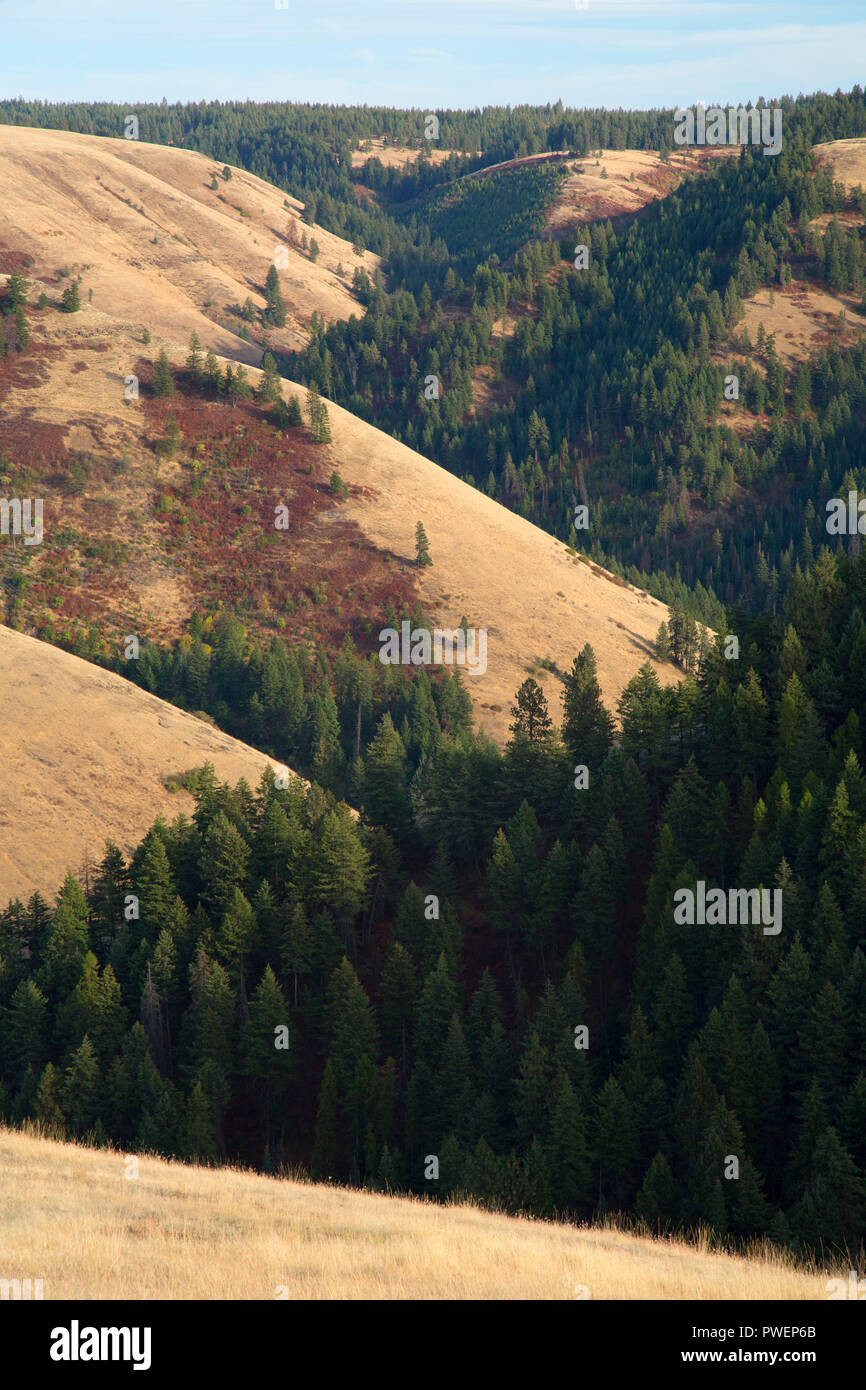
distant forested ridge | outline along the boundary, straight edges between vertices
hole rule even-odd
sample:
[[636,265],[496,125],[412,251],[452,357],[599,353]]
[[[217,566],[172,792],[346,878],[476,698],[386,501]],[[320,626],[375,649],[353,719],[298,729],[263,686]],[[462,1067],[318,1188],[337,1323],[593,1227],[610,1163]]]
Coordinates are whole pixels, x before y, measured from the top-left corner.
[[[746,297],[801,276],[863,303],[866,263],[862,228],[831,220],[823,235],[809,224],[822,214],[838,214],[850,200],[826,172],[815,170],[809,149],[792,138],[776,160],[748,150],[684,184],[630,225],[594,224],[560,243],[533,240],[506,268],[494,254],[464,287],[439,241],[433,292],[369,290],[365,318],[317,328],[308,347],[285,364],[291,376],[317,382],[323,392],[596,559],[668,601],[683,580],[696,614],[714,623],[722,605],[742,600],[774,610],[798,563],[805,565],[827,540],[825,502],[841,490],[864,485],[864,343],[844,349],[832,340],[802,363],[784,368],[771,334],[752,343],[737,327]],[[474,386],[487,369],[495,392],[491,408],[477,411]],[[735,375],[742,429],[724,409],[726,383]],[[588,531],[573,532],[573,505],[585,499],[591,508]],[[441,382],[440,399],[426,400],[423,385],[432,372]],[[587,246],[588,266],[577,270],[572,262],[577,243]],[[514,322],[507,336],[495,327],[505,314]]]

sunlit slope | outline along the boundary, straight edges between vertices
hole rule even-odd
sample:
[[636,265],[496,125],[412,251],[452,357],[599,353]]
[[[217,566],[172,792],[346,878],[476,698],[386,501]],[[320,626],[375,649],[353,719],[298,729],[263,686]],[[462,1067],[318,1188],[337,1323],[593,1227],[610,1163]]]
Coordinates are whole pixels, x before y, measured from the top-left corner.
[[70,870],[79,874],[84,861],[99,861],[109,836],[124,850],[133,849],[159,813],[170,819],[195,807],[186,791],[169,792],[163,780],[211,761],[220,779],[233,783],[243,776],[254,787],[269,761],[264,755],[117,676],[50,645],[0,625],[0,908],[14,895],[26,899],[34,890],[48,895]]
[[[669,612],[663,603],[568,553],[567,546],[411,449],[330,403],[334,462],[347,482],[365,490],[340,505],[377,546],[399,557],[414,559],[416,521],[422,520],[429,540],[433,565],[418,571],[424,611],[451,630],[465,617],[470,627],[487,631],[487,670],[465,678],[480,722],[498,739],[507,736],[511,703],[518,687],[531,671],[545,688],[556,723],[561,715],[561,678],[585,643],[590,642],[597,656],[602,693],[612,710],[623,688],[643,662],[652,659],[654,637]],[[663,683],[673,683],[680,675],[672,666],[653,662]],[[320,525],[328,525],[332,514],[322,514]],[[539,663],[549,660],[555,670],[544,669]]]
[[[300,219],[301,204],[263,180],[238,168],[224,181],[219,163],[197,152],[136,141],[0,124],[0,242],[3,248],[32,256],[49,286],[62,268],[83,276],[83,288],[97,310],[138,332],[144,328],[185,345],[194,330],[206,348],[256,363],[262,350],[238,337],[243,321],[228,308],[249,298],[262,309],[264,281],[278,246],[284,247],[286,264],[278,270],[288,315],[286,328],[269,330],[271,343],[288,348],[302,346],[314,311],[330,322],[361,311],[349,288],[356,265],[372,270],[379,260],[370,253],[357,256],[349,243],[317,226],[305,226]],[[317,240],[321,253],[314,264],[301,246],[303,236]]]
[[580,1228],[344,1189],[282,1181],[242,1172],[187,1166],[141,1157],[137,1173],[121,1153],[76,1147],[0,1129],[0,1278],[41,1279],[44,1299],[506,1299],[510,1300],[699,1299],[826,1299],[826,1276],[802,1273],[774,1260],[734,1258],[680,1243],[641,1239],[609,1230]]

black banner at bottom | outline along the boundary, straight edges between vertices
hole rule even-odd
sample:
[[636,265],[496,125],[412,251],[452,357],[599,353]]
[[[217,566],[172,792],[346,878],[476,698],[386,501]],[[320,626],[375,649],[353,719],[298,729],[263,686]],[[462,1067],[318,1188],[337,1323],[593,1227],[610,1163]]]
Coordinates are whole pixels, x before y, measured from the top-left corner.
[[330,1376],[342,1369],[357,1376],[361,1358],[391,1360],[397,1350],[402,1373],[416,1371],[427,1384],[442,1386],[450,1376],[465,1376],[467,1351],[475,1352],[487,1376],[493,1368],[516,1375],[515,1351],[536,1360],[540,1374],[560,1338],[594,1374],[622,1372],[698,1374],[708,1367],[804,1368],[819,1372],[825,1380],[856,1362],[862,1349],[863,1313],[837,1303],[865,1301],[840,1297],[826,1302],[599,1302],[578,1299],[564,1303],[402,1303],[396,1323],[393,1303],[263,1302],[0,1302],[0,1329],[5,1361],[13,1349],[26,1368],[61,1384],[67,1378],[90,1379],[105,1371],[140,1378],[174,1373],[214,1376],[221,1385],[234,1376],[271,1375],[284,1364],[288,1374],[302,1349]]

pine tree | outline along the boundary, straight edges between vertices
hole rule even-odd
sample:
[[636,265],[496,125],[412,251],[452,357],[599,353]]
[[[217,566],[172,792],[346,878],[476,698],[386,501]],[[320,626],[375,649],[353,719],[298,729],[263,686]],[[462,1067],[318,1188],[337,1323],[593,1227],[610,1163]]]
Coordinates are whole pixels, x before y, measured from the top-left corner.
[[371,825],[382,825],[393,835],[399,844],[405,841],[410,832],[412,824],[412,811],[407,782],[406,757],[405,745],[394,727],[390,714],[386,713],[381,719],[375,736],[368,748],[365,761],[363,795],[363,808],[366,821]]
[[314,944],[311,929],[303,903],[298,902],[289,906],[288,920],[282,934],[280,953],[286,977],[291,975],[294,1007],[298,1007],[300,996],[300,981],[311,973],[313,964]]
[[681,957],[675,951],[670,957],[654,1000],[652,1013],[656,1029],[657,1044],[664,1071],[674,1070],[684,1057],[691,1030],[693,1006]]
[[[274,1125],[282,1111],[289,1093],[295,1067],[291,1031],[287,1036],[278,1030],[289,1027],[288,1007],[271,967],[267,966],[250,1003],[250,1016],[244,1031],[243,1048],[244,1063],[259,1092],[264,1122],[265,1143],[270,1144]],[[288,1047],[276,1046],[284,1041],[288,1041]]]
[[158,355],[154,370],[153,383],[153,396],[160,398],[170,397],[174,391],[174,381],[167,354],[163,348]]
[[150,831],[140,846],[133,861],[132,874],[136,893],[139,899],[139,911],[141,924],[155,937],[167,920],[177,895],[177,891],[162,836]]
[[31,334],[23,308],[19,306],[14,312],[14,316],[16,327],[16,331],[19,351],[25,351],[31,340]]
[[125,896],[128,891],[128,879],[126,862],[119,848],[110,840],[106,842],[106,851],[97,871],[97,875],[90,894],[91,938],[98,953],[106,952],[115,933],[124,921]]
[[209,349],[205,358],[203,370],[203,378],[209,389],[213,391],[219,391],[221,382],[221,375],[218,361],[213,351]]
[[249,902],[241,890],[235,886],[216,933],[215,944],[215,955],[226,970],[232,983],[237,983],[244,973],[244,964],[252,950],[257,936],[257,926],[255,914]]
[[277,327],[285,327],[286,319],[286,307],[280,289],[279,276],[275,266],[271,265],[268,271],[265,284],[265,296],[267,303],[265,318],[268,323]]
[[202,903],[217,920],[221,918],[231,904],[235,888],[241,887],[245,883],[246,871],[250,850],[244,839],[223,812],[218,812],[204,837],[200,860],[200,871],[203,883]]
[[495,1209],[501,1200],[503,1177],[503,1161],[495,1155],[486,1140],[482,1136],[467,1161],[465,1170],[468,1190],[482,1203]]
[[549,1055],[541,1043],[537,1032],[532,1032],[522,1052],[516,1086],[515,1115],[518,1136],[527,1146],[534,1135],[544,1144],[547,1139],[552,1069]]
[[794,1213],[794,1224],[802,1241],[810,1248],[819,1251],[835,1248],[856,1252],[863,1238],[864,1202],[863,1181],[850,1155],[841,1143],[835,1128],[829,1127],[824,1130],[815,1148],[806,1189]]
[[200,384],[203,378],[203,371],[201,347],[197,333],[193,332],[190,338],[189,351],[186,361],[186,369],[190,374],[196,384]]
[[418,990],[417,976],[408,952],[399,941],[393,939],[389,945],[381,980],[379,995],[379,1014],[383,1046],[386,1052],[396,1059],[404,1079],[407,1075],[412,1021]]
[[61,299],[62,312],[71,313],[79,311],[81,307],[79,285],[77,281],[72,281],[64,290]]
[[636,1137],[632,1109],[617,1079],[609,1076],[599,1096],[596,1123],[596,1144],[599,1180],[599,1192],[610,1206],[621,1210],[627,1205],[632,1187],[636,1154]]
[[47,1034],[49,1021],[47,1000],[33,979],[27,979],[20,982],[11,998],[8,1014],[8,1035],[4,1040],[5,1059],[9,1069],[8,1076],[13,1085],[18,1084],[29,1066],[38,1076],[48,1060]]
[[531,744],[543,744],[550,738],[553,728],[544,692],[534,678],[530,677],[517,689],[516,704],[511,706],[511,713],[515,722],[509,726],[510,731],[517,736],[523,736]]
[[437,1068],[437,1078],[440,1095],[440,1109],[443,1126],[460,1141],[466,1140],[469,1136],[474,1100],[474,1092],[470,1074],[470,1062],[462,1025],[458,1016],[455,1012],[451,1018],[445,1043]]
[[339,1097],[335,1069],[329,1058],[326,1063],[318,1099],[311,1167],[313,1175],[320,1179],[331,1178],[337,1175],[339,1166],[339,1145],[338,1122]]
[[74,989],[83,972],[85,959],[89,948],[88,907],[80,886],[72,874],[68,874],[59,892],[50,934],[45,950],[44,973],[49,994],[58,1002]]
[[418,521],[416,525],[415,539],[416,543],[415,566],[420,568],[432,565],[433,562],[429,550],[429,544],[425,529],[422,522]]
[[328,1011],[331,1043],[330,1054],[337,1082],[343,1091],[347,1091],[354,1077],[355,1068],[360,1057],[367,1056],[374,1064],[378,1061],[379,1045],[378,1029],[374,1013],[366,993],[349,961],[345,957],[332,975],[328,989]]
[[59,1139],[65,1138],[65,1129],[66,1123],[63,1111],[63,1087],[61,1079],[52,1063],[48,1062],[41,1075],[34,1105],[35,1118],[43,1126],[47,1136]]
[[216,1160],[217,1152],[212,1115],[212,1107],[201,1081],[196,1081],[191,1091],[187,1102],[184,1129],[184,1143],[186,1157],[199,1164],[207,1164]]
[[562,698],[563,706],[563,719],[562,732],[563,742],[573,756],[592,768],[600,765],[613,743],[614,721],[602,703],[601,689],[597,679],[595,655],[591,646],[587,643],[574,661],[572,668],[565,678]]
[[27,301],[27,284],[19,270],[13,270],[8,278],[3,303],[3,313],[13,313],[17,309],[24,306]]
[[342,805],[327,813],[322,829],[320,844],[313,875],[317,899],[332,912],[338,924],[350,925],[359,912],[365,900],[371,874],[369,856],[361,840],[357,826],[346,806]]
[[263,404],[271,404],[281,398],[281,384],[275,359],[270,352],[265,352],[262,361],[262,375],[258,383],[257,394],[258,401]]
[[660,1233],[673,1229],[679,1220],[679,1199],[676,1182],[667,1159],[662,1153],[657,1153],[648,1168],[635,1204],[637,1212],[655,1232]]
[[573,1211],[592,1199],[592,1171],[586,1121],[565,1070],[560,1070],[552,1094],[549,1128],[553,1201],[559,1210]]
[[99,1111],[100,1097],[100,1083],[99,1068],[94,1049],[89,1037],[85,1037],[80,1046],[74,1054],[64,1075],[63,1090],[63,1109],[72,1130],[78,1137],[83,1137],[94,1125]]
[[226,391],[234,406],[238,400],[243,401],[249,399],[253,392],[244,365],[239,363],[231,379],[228,378],[228,368],[227,373]]
[[329,419],[326,406],[322,400],[315,382],[308,386],[307,397],[307,412],[310,423],[310,429],[313,442],[321,444],[331,442],[331,435]]
[[438,1143],[444,1128],[443,1100],[438,1073],[452,1018],[457,1008],[457,992],[448,972],[443,953],[436,967],[426,978],[417,1003],[412,1030],[412,1051],[415,1067],[413,1078],[417,1119],[424,1142]]

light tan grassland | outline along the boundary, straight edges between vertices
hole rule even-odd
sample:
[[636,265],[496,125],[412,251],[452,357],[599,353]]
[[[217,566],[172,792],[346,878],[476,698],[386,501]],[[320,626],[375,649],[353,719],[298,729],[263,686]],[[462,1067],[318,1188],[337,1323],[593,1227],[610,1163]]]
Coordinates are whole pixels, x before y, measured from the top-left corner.
[[820,164],[831,165],[835,177],[849,191],[858,185],[866,189],[866,137],[858,137],[823,143],[813,146],[813,153]]
[[170,819],[194,809],[193,798],[185,790],[169,791],[164,779],[211,761],[220,779],[234,784],[242,775],[254,788],[270,759],[191,714],[183,712],[128,681],[60,649],[0,625],[0,909],[15,895],[26,899],[34,890],[49,894],[70,870],[79,873],[83,860],[99,861],[109,836],[125,851],[133,850],[159,813]]
[[466,153],[438,146],[433,142],[428,140],[423,148],[386,143],[383,138],[374,138],[362,143],[361,148],[353,150],[351,161],[353,169],[361,167],[374,158],[378,158],[384,167],[402,169],[417,161],[422,153],[430,164],[436,165],[446,162],[453,153]]
[[[261,179],[238,168],[212,191],[211,176],[224,167],[197,152],[120,138],[113,139],[55,130],[0,125],[0,240],[6,249],[33,256],[37,273],[53,279],[64,266],[83,277],[83,299],[93,290],[93,307],[116,324],[185,344],[196,330],[205,349],[257,364],[262,350],[237,336],[243,320],[226,312],[250,297],[259,308],[264,308],[263,284],[279,247],[284,247],[287,264],[278,266],[288,317],[286,328],[269,330],[270,342],[285,349],[303,347],[314,310],[330,322],[362,311],[351,291],[352,274],[358,265],[372,273],[379,261],[371,252],[358,256],[343,238],[301,221],[302,204]],[[299,243],[304,235],[319,242],[320,255],[314,264]]]
[[827,1275],[798,1271],[778,1257],[739,1258],[681,1242],[636,1237],[608,1228],[583,1228],[353,1190],[274,1179],[235,1170],[189,1167],[146,1157],[138,1159],[138,1175],[121,1153],[79,1147],[0,1129],[0,1279],[42,1278],[44,1299],[406,1299],[565,1300],[678,1299],[805,1300],[826,1298]]
[[[858,300],[848,294],[841,296],[804,281],[791,281],[786,287],[763,287],[743,303],[743,315],[737,326],[737,332],[747,329],[751,343],[756,344],[759,324],[763,323],[765,334],[775,334],[776,353],[786,366],[808,357],[810,353],[827,344],[831,337],[838,338],[840,345],[850,345],[866,325],[866,315],[860,312]],[[839,317],[844,312],[844,321]]]
[[696,173],[708,159],[728,156],[728,150],[690,148],[673,152],[665,162],[656,151],[606,149],[566,161],[567,174],[560,185],[547,217],[548,230],[558,235],[580,223],[589,223],[606,218],[638,213],[644,207],[674,190],[687,175]]

